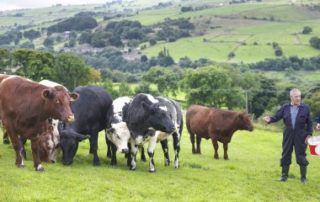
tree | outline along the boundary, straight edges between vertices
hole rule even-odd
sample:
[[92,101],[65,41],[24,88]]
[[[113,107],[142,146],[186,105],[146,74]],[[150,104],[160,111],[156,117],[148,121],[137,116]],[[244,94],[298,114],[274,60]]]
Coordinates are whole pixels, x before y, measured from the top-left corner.
[[44,46],[50,48],[52,48],[54,44],[54,40],[51,38],[49,37],[45,39],[43,43]]
[[178,91],[178,82],[181,78],[180,76],[171,69],[169,69],[161,67],[152,67],[150,70],[143,75],[143,80],[157,85],[159,92],[162,94],[168,95],[169,92],[172,92],[175,96],[177,89]]
[[14,52],[13,53],[13,59],[16,66],[18,67],[17,74],[31,79],[37,81],[44,80],[42,79],[47,79],[52,80],[54,77],[54,71],[53,67],[54,63],[54,58],[52,54],[45,52],[36,51],[24,49],[20,49]]
[[174,61],[172,57],[170,56],[169,51],[168,49],[164,48],[163,50],[159,52],[158,56],[157,60],[158,58],[158,63],[161,67],[162,66],[166,67],[174,64]]
[[6,49],[0,48],[0,72],[3,73],[11,64],[11,59],[12,57],[10,51]]
[[121,82],[119,88],[119,96],[129,96],[133,95],[133,92],[128,83],[124,82]]
[[305,26],[303,29],[302,34],[308,34],[312,32],[313,31],[311,27],[309,26]]
[[309,41],[311,46],[317,49],[320,49],[320,38],[318,37],[312,37]]
[[69,89],[73,89],[78,86],[81,85],[87,84],[87,82],[80,78],[86,78],[89,73],[89,69],[81,58],[77,56],[70,53],[60,53],[55,59],[54,67],[55,71],[55,81],[64,85]]
[[272,98],[276,98],[277,93],[277,89],[276,89],[274,80],[268,79],[262,76],[261,76],[260,80],[260,84],[261,88],[255,92],[253,92],[252,101],[252,111],[255,115],[256,118],[260,117],[264,112],[264,111],[269,109],[269,110],[275,105],[271,102]]
[[40,32],[38,31],[36,31],[32,29],[28,31],[26,31],[23,33],[24,37],[30,39],[28,40],[32,41],[37,38],[41,36]]
[[194,104],[198,104],[215,107],[221,107],[226,106],[230,108],[243,105],[243,96],[241,96],[240,88],[235,88],[233,83],[233,79],[229,76],[230,72],[218,66],[211,66],[202,68],[190,70],[187,71],[183,80],[183,88],[185,89],[187,101],[188,105]]

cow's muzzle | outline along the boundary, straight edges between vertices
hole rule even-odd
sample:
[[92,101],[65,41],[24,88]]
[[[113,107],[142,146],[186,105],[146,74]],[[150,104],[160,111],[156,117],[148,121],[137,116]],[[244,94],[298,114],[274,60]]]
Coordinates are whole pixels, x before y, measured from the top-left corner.
[[72,115],[68,117],[67,120],[68,123],[71,123],[75,121],[74,115]]

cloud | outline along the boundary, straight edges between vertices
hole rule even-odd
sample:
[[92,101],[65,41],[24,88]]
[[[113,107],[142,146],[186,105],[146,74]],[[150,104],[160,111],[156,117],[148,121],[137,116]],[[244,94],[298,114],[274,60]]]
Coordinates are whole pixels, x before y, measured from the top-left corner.
[[10,10],[14,9],[31,8],[35,8],[48,7],[57,4],[67,5],[74,4],[72,5],[81,4],[101,4],[107,2],[108,0],[62,0],[29,0],[25,1],[17,0],[1,0],[0,5],[0,10]]

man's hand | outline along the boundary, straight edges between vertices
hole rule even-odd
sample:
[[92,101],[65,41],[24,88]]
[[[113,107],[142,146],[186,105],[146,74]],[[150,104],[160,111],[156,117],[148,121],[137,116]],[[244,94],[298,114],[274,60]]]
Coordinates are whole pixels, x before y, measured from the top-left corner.
[[317,123],[316,128],[318,130],[320,130],[320,123]]
[[308,135],[305,139],[305,144],[308,144],[308,140],[311,136],[312,135]]
[[269,123],[271,120],[270,116],[266,116],[262,118],[264,119],[263,120],[267,123]]

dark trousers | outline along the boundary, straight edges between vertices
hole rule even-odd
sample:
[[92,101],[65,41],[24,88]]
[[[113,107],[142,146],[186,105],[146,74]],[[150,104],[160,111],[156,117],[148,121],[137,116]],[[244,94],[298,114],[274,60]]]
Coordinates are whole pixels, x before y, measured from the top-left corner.
[[297,163],[301,166],[307,166],[309,163],[306,158],[306,151],[307,145],[304,141],[304,137],[303,137],[293,131],[292,130],[289,134],[288,131],[284,134],[283,138],[282,147],[282,157],[280,161],[280,165],[283,166],[289,166],[291,163],[293,148],[295,149],[296,159]]

